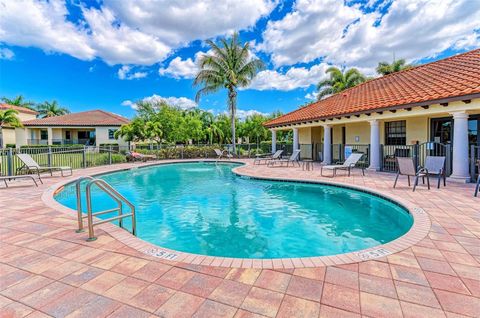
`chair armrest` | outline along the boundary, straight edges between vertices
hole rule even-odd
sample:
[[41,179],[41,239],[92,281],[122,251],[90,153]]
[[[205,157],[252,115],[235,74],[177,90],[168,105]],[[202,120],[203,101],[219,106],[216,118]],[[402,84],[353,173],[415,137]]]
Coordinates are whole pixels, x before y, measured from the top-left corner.
[[335,164],[343,164],[343,161],[336,161]]

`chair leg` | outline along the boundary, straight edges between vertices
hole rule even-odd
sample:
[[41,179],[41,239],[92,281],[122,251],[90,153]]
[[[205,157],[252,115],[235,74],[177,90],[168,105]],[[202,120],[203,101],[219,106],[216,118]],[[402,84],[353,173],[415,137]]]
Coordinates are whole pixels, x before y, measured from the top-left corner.
[[394,182],[393,188],[395,188],[400,174],[398,171]]
[[6,187],[8,188],[7,180],[6,179],[2,180],[4,181]]
[[407,177],[408,181],[408,185],[410,188],[411,185],[410,178],[409,174]]
[[438,180],[437,189],[441,188],[440,187],[441,182],[442,178],[442,175],[438,175]]
[[430,187],[429,174],[426,175],[427,183],[427,187],[429,191],[430,189]]
[[480,174],[477,179],[477,183],[475,191],[474,196],[477,197],[480,187]]
[[422,183],[425,184],[425,178],[426,177],[422,176]]
[[446,187],[446,174],[444,173],[443,175],[443,179],[444,187]]
[[365,170],[362,166],[361,170],[362,168],[362,175],[365,176],[365,171],[364,173]]
[[418,181],[419,177],[418,174],[415,178],[414,184],[413,187],[413,192],[415,192],[416,187],[418,184],[419,179]]

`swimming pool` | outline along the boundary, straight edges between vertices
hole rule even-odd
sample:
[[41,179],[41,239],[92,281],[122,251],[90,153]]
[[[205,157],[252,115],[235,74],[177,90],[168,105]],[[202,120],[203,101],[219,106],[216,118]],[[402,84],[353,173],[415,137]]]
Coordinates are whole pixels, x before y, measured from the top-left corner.
[[[351,252],[390,242],[408,232],[414,220],[405,208],[384,198],[364,192],[330,185],[260,180],[241,177],[231,171],[239,164],[230,163],[192,162],[160,165],[116,172],[100,176],[114,187],[135,205],[137,210],[137,233],[140,238],[156,245],[179,251],[214,256],[248,258],[288,258],[322,256]],[[68,185],[54,197],[60,203],[72,209],[76,208],[74,185]],[[114,207],[114,203],[103,193],[94,189],[92,196],[93,209],[97,211]],[[127,218],[125,224],[129,227]]]

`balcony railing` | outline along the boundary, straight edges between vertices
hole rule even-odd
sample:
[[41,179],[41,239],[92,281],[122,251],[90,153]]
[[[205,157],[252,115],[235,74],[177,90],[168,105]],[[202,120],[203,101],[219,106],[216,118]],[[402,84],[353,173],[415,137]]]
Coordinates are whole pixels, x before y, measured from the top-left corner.
[[[95,145],[95,139],[85,138],[87,139],[52,139],[52,144],[55,145],[73,145],[71,144],[87,145],[92,146],[90,145]],[[44,139],[30,139],[28,140],[27,141],[28,145],[46,145],[48,144],[48,140]]]

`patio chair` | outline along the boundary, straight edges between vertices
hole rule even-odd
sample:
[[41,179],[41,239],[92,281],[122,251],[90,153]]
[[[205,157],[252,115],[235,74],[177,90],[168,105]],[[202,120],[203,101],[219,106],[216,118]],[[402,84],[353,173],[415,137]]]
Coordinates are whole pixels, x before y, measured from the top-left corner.
[[73,175],[72,167],[66,166],[42,166],[37,163],[29,154],[16,154],[17,157],[22,161],[23,165],[16,170],[18,171],[25,171],[28,173],[34,172],[38,177],[41,181],[40,173],[43,171],[49,171],[51,176],[53,176],[53,171],[60,171],[63,178],[65,176],[63,171],[68,171],[70,172],[69,176]]
[[422,168],[417,171],[414,164],[413,158],[403,157],[397,157],[397,165],[398,169],[393,188],[395,188],[400,175],[406,175],[408,180],[408,184],[410,187],[410,176],[415,177],[413,191],[415,191],[417,184],[418,186],[418,181],[419,177],[422,177],[422,180],[425,176],[427,179],[427,186],[430,191],[429,175],[427,169]]
[[233,155],[227,152],[226,150],[214,149],[215,152],[217,156],[217,160],[221,160],[219,159],[225,158],[229,159],[233,158]]
[[282,153],[283,153],[283,150],[278,150],[273,154],[261,155],[257,155],[254,160],[254,165],[257,164],[261,164],[262,161],[265,161],[265,165],[266,163],[267,165],[268,161],[273,160],[280,158]]
[[443,178],[443,182],[444,186],[446,186],[446,182],[445,161],[446,157],[444,156],[427,156],[425,160],[425,163],[424,167],[419,166],[419,169],[424,168],[428,171],[428,175],[437,175],[438,177],[438,181],[437,188],[440,188],[441,181]]
[[[339,170],[344,170],[348,171],[348,175],[349,177],[351,173],[351,169],[355,167],[356,165],[364,155],[363,153],[352,153],[343,163],[339,162],[336,163],[338,164],[333,165],[329,165],[321,166],[321,176],[324,176],[323,172],[324,168],[326,170],[332,170],[333,172],[332,176],[330,177],[335,177],[336,175],[336,171]],[[364,172],[364,168],[362,165],[361,170],[362,168],[362,174],[365,175]]]
[[282,167],[285,162],[288,168],[291,162],[293,167],[294,166],[296,162],[300,168],[299,158],[301,150],[294,150],[292,154],[289,158],[280,158],[271,160],[267,162],[267,167],[274,167],[276,163],[280,163],[280,164]]

